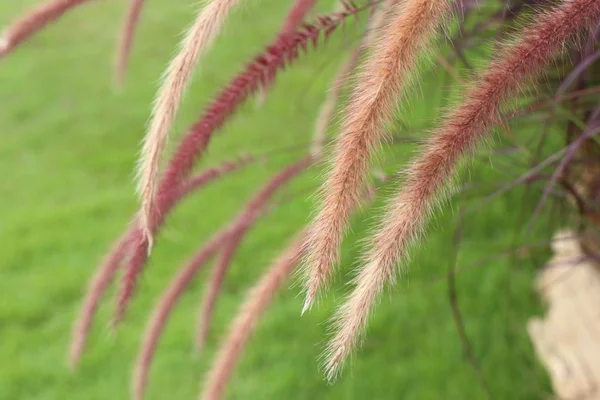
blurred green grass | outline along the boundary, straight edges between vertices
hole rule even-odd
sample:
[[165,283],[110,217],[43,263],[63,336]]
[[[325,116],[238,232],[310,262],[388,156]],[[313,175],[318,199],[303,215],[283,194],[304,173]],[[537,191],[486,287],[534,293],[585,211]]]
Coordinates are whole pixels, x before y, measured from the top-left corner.
[[[137,38],[126,87],[120,95],[111,88],[111,57],[125,1],[92,2],[63,18],[0,63],[0,172],[0,399],[127,399],[130,371],[150,308],[178,266],[249,197],[259,184],[302,152],[281,149],[308,142],[318,107],[342,54],[359,32],[351,24],[318,51],[313,51],[280,77],[265,106],[258,111],[251,100],[217,136],[203,165],[212,165],[246,152],[271,154],[266,163],[246,168],[185,201],[168,221],[141,282],[129,316],[113,338],[106,327],[114,304],[109,296],[99,314],[80,368],[72,373],[64,362],[70,331],[86,282],[114,238],[123,230],[136,207],[131,176],[157,82],[196,6],[189,2],[149,2]],[[478,399],[484,396],[465,357],[453,323],[444,276],[450,258],[456,214],[448,211],[432,226],[432,234],[416,253],[409,273],[383,300],[371,322],[368,337],[341,379],[333,386],[326,385],[316,363],[327,331],[326,320],[348,287],[344,286],[373,213],[365,211],[357,220],[345,246],[343,279],[338,277],[331,293],[318,309],[301,318],[296,287],[280,295],[250,343],[227,393],[231,399]],[[312,192],[321,176],[315,169],[284,191],[296,196],[259,223],[240,249],[219,302],[208,348],[198,360],[191,357],[193,330],[206,272],[200,275],[171,317],[155,358],[148,393],[148,399],[194,399],[220,339],[245,292],[285,242],[309,217]],[[457,275],[457,289],[467,331],[495,399],[537,399],[548,391],[545,375],[535,360],[525,329],[525,319],[540,310],[531,284],[536,265],[524,263],[512,268],[509,260],[501,258]],[[249,2],[232,18],[225,33],[201,67],[182,108],[176,131],[182,133],[221,86],[273,37],[288,6],[284,1]],[[518,218],[519,193],[506,195],[466,222],[458,263],[464,266],[511,245]],[[436,114],[427,102],[446,94],[435,91],[436,76],[406,110],[421,126]],[[0,27],[32,4],[33,0],[0,3]],[[412,154],[410,149],[399,148],[392,157],[402,163]],[[387,157],[381,162],[389,172],[400,168]],[[320,10],[329,10],[332,2],[321,2]]]

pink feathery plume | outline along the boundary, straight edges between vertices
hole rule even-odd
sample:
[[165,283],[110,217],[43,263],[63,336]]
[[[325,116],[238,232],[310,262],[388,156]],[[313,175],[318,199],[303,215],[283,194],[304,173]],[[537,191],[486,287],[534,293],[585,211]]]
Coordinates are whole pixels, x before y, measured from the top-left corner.
[[364,330],[369,314],[385,285],[394,281],[396,264],[407,259],[410,245],[416,241],[431,213],[446,198],[450,181],[455,174],[460,161],[469,156],[483,139],[490,128],[499,121],[500,108],[505,100],[517,94],[520,86],[539,75],[543,70],[565,47],[569,42],[596,25],[600,18],[600,0],[566,0],[551,11],[538,13],[517,40],[503,46],[488,68],[466,90],[463,101],[448,112],[425,146],[423,152],[409,167],[402,187],[389,204],[379,225],[370,241],[364,265],[355,279],[356,287],[334,317],[334,335],[327,348],[325,368],[328,378],[334,379]]
[[73,328],[69,354],[69,362],[72,368],[75,368],[85,347],[93,319],[102,298],[117,272],[122,261],[127,255],[131,244],[132,236],[134,229],[130,228],[116,241],[109,253],[92,278],[88,285],[86,296]]
[[[131,248],[134,242],[139,236],[139,231],[136,220],[132,225],[115,243],[89,283],[87,292],[73,330],[69,356],[70,366],[75,367],[80,358],[86,343],[94,316],[100,301],[109,287],[121,264],[131,252]],[[187,195],[211,182],[256,160],[254,156],[246,156],[234,161],[228,161],[217,167],[211,168],[192,177],[180,185],[172,201],[162,212],[166,215]]]
[[[206,400],[216,400],[222,397],[226,386],[242,354],[244,348],[262,316],[266,311],[277,292],[281,289],[296,267],[304,249],[303,245],[309,232],[305,228],[286,248],[248,294],[239,311],[230,326],[229,333],[223,341],[218,352],[216,359],[207,375],[203,391],[200,398]],[[369,184],[364,189],[362,198],[367,202],[373,201],[376,195],[374,185]]]
[[[361,47],[359,44],[352,52],[347,61],[343,63],[341,67],[334,77],[326,98],[322,104],[315,122],[311,151],[312,156],[316,160],[322,157],[327,130],[329,126],[343,87],[350,73],[354,70],[359,59]],[[206,341],[209,332],[214,306],[220,290],[225,274],[233,256],[240,244],[246,232],[241,232],[236,237],[232,237],[224,249],[219,260],[213,270],[213,275],[208,286],[209,289],[203,301],[198,322],[196,341],[196,351],[200,351]]]
[[137,27],[139,22],[140,16],[145,4],[145,0],[130,0],[130,4],[124,21],[117,48],[115,60],[115,81],[120,88],[124,82],[127,70],[135,33]]
[[200,398],[204,400],[216,400],[222,398],[227,383],[230,378],[246,344],[261,317],[266,311],[276,294],[282,287],[289,277],[296,266],[302,250],[302,245],[306,235],[304,232],[293,240],[251,290],[248,294],[235,318],[230,326],[228,334],[220,347],[216,360],[213,364],[207,376],[202,394]]
[[357,84],[346,108],[340,134],[337,138],[331,162],[331,170],[322,188],[322,204],[311,226],[303,268],[303,284],[306,295],[303,312],[310,308],[316,299],[322,286],[327,283],[339,258],[339,251],[348,222],[350,212],[358,202],[370,162],[371,153],[381,142],[385,134],[385,126],[390,121],[415,69],[418,59],[429,46],[438,29],[450,11],[450,0],[406,0],[384,4],[390,16],[376,41],[373,52],[357,79]]
[[148,371],[154,354],[154,350],[156,346],[161,333],[172,308],[198,271],[202,267],[211,259],[227,238],[232,232],[227,229],[215,235],[205,243],[202,249],[193,257],[187,263],[179,272],[168,288],[163,294],[154,310],[147,327],[141,351],[136,362],[134,373],[134,379],[132,388],[134,400],[143,400],[144,396],[144,390],[147,384]]
[[[346,6],[344,10],[327,17],[321,17],[314,25],[306,24],[292,35],[279,35],[271,45],[246,66],[245,70],[233,79],[226,88],[222,90],[200,119],[182,140],[170,162],[164,174],[154,199],[149,227],[154,236],[157,224],[161,221],[160,203],[171,197],[173,190],[183,178],[187,176],[197,159],[206,149],[214,133],[222,126],[244,101],[261,87],[267,85],[274,80],[278,72],[297,59],[301,50],[307,49],[311,44],[315,47],[321,35],[326,38],[350,16],[355,16],[360,12],[373,6],[376,2],[371,2],[360,7]],[[124,276],[121,290],[118,295],[118,314],[123,314],[134,291],[137,279],[142,270],[146,256],[140,255],[135,263],[131,263]],[[149,247],[148,235],[143,235],[141,239],[134,244],[135,251],[147,252]]]
[[159,175],[159,167],[160,159],[184,94],[191,80],[193,71],[202,56],[212,45],[222,28],[231,11],[239,4],[240,0],[207,0],[198,14],[194,22],[190,27],[182,41],[180,50],[170,63],[164,74],[164,78],[156,96],[147,132],[143,144],[137,170],[138,180],[138,191],[141,201],[140,218],[141,228],[149,243],[148,248],[152,247],[153,234],[151,221],[154,210],[155,188]]
[[197,354],[203,348],[209,333],[213,312],[226,274],[236,253],[242,242],[247,232],[247,229],[243,229],[230,236],[224,245],[219,257],[213,268],[211,276],[207,285],[207,290],[202,302],[198,319],[195,347]]
[[242,231],[249,229],[263,212],[273,195],[284,185],[309,167],[313,163],[313,158],[309,156],[289,166],[272,178],[254,197],[245,208],[226,229],[209,241],[179,272],[161,297],[153,312],[146,329],[144,340],[135,365],[132,386],[133,397],[137,400],[143,399],[150,365],[159,339],[167,319],[176,303],[201,267],[205,265],[209,258],[232,237]]
[[[158,231],[163,224],[167,215],[178,203],[181,199],[193,191],[216,179],[245,165],[256,160],[253,156],[247,156],[235,162],[226,162],[222,166],[210,169],[194,177],[190,178],[185,182],[170,192],[167,196],[161,197],[155,217],[155,230]],[[133,233],[132,248],[125,277],[132,271],[140,271],[148,259],[148,255],[146,238],[141,228],[138,226]],[[120,296],[116,313],[113,321],[113,325],[117,324],[121,321],[125,314],[126,308],[122,306],[122,299]],[[133,286],[124,286],[121,292],[131,294],[134,290]],[[125,279],[125,283],[134,281]]]
[[51,0],[40,4],[30,10],[12,23],[9,26],[0,37],[0,58],[7,54],[15,48],[21,43],[50,23],[55,21],[72,9],[90,0]]

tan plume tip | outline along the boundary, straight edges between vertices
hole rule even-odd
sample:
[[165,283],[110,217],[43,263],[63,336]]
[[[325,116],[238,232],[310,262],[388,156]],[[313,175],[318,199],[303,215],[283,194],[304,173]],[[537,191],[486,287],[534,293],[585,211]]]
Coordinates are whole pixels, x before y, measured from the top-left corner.
[[165,146],[172,125],[177,113],[181,100],[190,80],[194,69],[200,57],[210,46],[220,31],[226,19],[231,8],[237,4],[239,0],[211,0],[199,13],[196,20],[187,33],[181,44],[181,48],[165,72],[164,79],[155,99],[151,120],[142,148],[138,169],[138,189],[141,199],[142,224],[148,238],[149,243],[152,243],[152,229],[148,224],[151,220],[151,214],[154,209],[154,199],[158,175],[160,158]]
[[372,55],[357,78],[357,82],[345,111],[340,134],[336,141],[329,174],[321,189],[322,197],[320,208],[312,224],[307,242],[307,252],[303,264],[304,280],[303,284],[306,295],[304,310],[308,309],[316,299],[320,289],[327,283],[339,258],[340,247],[347,228],[350,212],[359,201],[361,188],[365,180],[372,151],[379,146],[385,134],[385,126],[392,118],[399,99],[407,86],[420,56],[427,48],[450,9],[448,0],[407,0],[388,4],[390,17],[378,37]]
[[524,30],[518,39],[503,46],[491,63],[467,89],[463,100],[447,113],[426,144],[422,152],[407,170],[402,188],[391,200],[369,244],[366,260],[356,279],[356,287],[336,314],[333,325],[335,334],[327,347],[325,369],[328,377],[332,379],[339,373],[344,361],[355,347],[359,338],[364,331],[369,314],[385,285],[394,282],[398,262],[406,263],[411,245],[416,242],[432,212],[448,197],[448,189],[461,161],[468,157],[482,141],[489,130],[498,120],[497,116],[504,102],[517,94],[522,85],[538,75],[564,49],[568,43],[590,28],[595,27],[600,17],[600,0],[567,0],[549,12],[540,12]]
[[231,376],[247,342],[254,331],[259,320],[266,311],[276,294],[282,287],[297,264],[305,237],[304,231],[299,236],[295,238],[250,291],[241,306],[238,313],[231,324],[227,335],[220,347],[216,359],[207,375],[204,388],[200,398],[204,400],[218,400],[223,396],[227,383]]

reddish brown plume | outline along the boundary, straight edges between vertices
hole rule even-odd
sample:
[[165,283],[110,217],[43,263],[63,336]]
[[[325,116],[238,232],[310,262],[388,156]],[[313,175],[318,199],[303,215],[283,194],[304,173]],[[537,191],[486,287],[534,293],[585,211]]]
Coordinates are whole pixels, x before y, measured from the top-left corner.
[[204,266],[210,257],[232,237],[248,229],[253,225],[259,216],[263,213],[272,197],[281,187],[307,169],[313,163],[313,158],[308,156],[284,169],[273,178],[262,188],[258,192],[242,211],[227,228],[213,238],[181,269],[162,296],[155,308],[145,331],[145,338],[136,362],[132,384],[133,395],[136,400],[143,400],[149,369],[157,344],[167,319],[173,308],[200,268]]
[[0,37],[0,57],[4,56],[25,40],[43,28],[50,23],[58,19],[73,8],[90,0],[51,0],[41,4],[30,10],[11,24]]
[[117,48],[115,60],[115,80],[118,87],[122,86],[124,82],[132,47],[134,37],[141,13],[145,4],[145,0],[130,0],[130,4],[124,21],[122,30]]
[[110,285],[120,266],[122,261],[128,253],[132,238],[134,229],[130,228],[117,240],[103,262],[97,270],[89,283],[86,296],[73,329],[69,355],[69,362],[72,368],[76,367],[87,341],[92,322],[100,301]]
[[205,400],[216,400],[222,398],[227,383],[230,378],[248,340],[255,329],[258,322],[271,303],[275,295],[282,287],[297,264],[306,234],[304,232],[293,240],[251,290],[242,305],[237,315],[230,326],[229,333],[220,348],[216,360],[207,376],[201,398]]
[[334,318],[335,334],[327,348],[325,368],[329,379],[333,379],[354,347],[366,324],[368,316],[383,287],[394,280],[396,264],[401,260],[406,261],[408,248],[417,238],[432,211],[445,198],[449,183],[454,175],[459,162],[475,149],[486,133],[498,120],[498,114],[504,100],[516,94],[520,85],[537,76],[570,41],[600,20],[600,0],[569,0],[548,13],[539,13],[515,43],[505,45],[491,64],[467,90],[463,101],[447,114],[426,145],[421,155],[410,165],[402,188],[389,204],[380,224],[371,240],[364,265],[355,280],[357,286]]
[[[73,330],[69,356],[69,361],[72,367],[76,366],[85,346],[92,322],[100,301],[108,289],[121,264],[131,254],[133,245],[140,234],[136,219],[132,224],[114,244],[109,252],[89,283],[87,292]],[[247,156],[235,161],[228,161],[217,167],[208,169],[186,180],[178,189],[175,196],[171,198],[170,202],[162,204],[161,215],[166,216],[185,196],[222,176],[234,171],[256,160],[253,156]],[[136,255],[135,248],[132,254]]]
[[242,229],[230,236],[224,245],[219,257],[213,268],[211,276],[206,288],[206,293],[202,301],[198,318],[197,332],[195,344],[196,352],[199,352],[203,348],[209,334],[214,308],[220,293],[226,275],[232,262],[236,252],[240,246],[250,226],[245,229]]
[[216,252],[231,233],[229,229],[225,230],[213,236],[204,246],[179,272],[169,287],[160,298],[159,302],[155,308],[151,317],[144,336],[143,344],[134,368],[134,378],[132,384],[132,392],[134,400],[143,400],[144,396],[144,391],[147,384],[148,373],[157,344],[167,319],[176,302],[180,297],[198,271],[213,257]]
[[[253,156],[246,156],[237,161],[231,162],[226,162],[218,167],[209,169],[189,179],[164,195],[159,198],[157,211],[154,215],[153,225],[156,232],[160,229],[170,211],[187,195],[222,176],[238,169],[256,160]],[[114,320],[115,324],[121,321],[125,314],[127,302],[124,300],[130,298],[134,290],[135,280],[129,277],[140,272],[148,258],[148,254],[146,245],[145,236],[139,226],[132,233],[132,249],[127,270],[125,274],[124,284],[118,297],[118,302],[117,311]]]
[[337,140],[331,163],[332,168],[322,189],[323,197],[321,207],[311,227],[307,245],[307,251],[303,268],[306,299],[303,312],[312,305],[322,285],[326,283],[332,272],[331,266],[338,262],[339,250],[351,210],[359,203],[360,190],[363,185],[369,164],[370,154],[380,143],[385,132],[385,124],[389,122],[414,69],[419,56],[428,46],[437,29],[450,9],[448,0],[406,0],[390,5],[391,16],[377,41],[374,51],[358,78],[357,83],[345,112],[341,132]]

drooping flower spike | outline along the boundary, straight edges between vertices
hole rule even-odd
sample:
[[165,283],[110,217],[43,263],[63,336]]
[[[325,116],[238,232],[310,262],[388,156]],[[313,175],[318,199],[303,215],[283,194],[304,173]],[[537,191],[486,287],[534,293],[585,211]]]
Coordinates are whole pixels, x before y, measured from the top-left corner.
[[[72,367],[76,366],[83,351],[92,323],[95,314],[100,302],[124,260],[132,253],[131,248],[139,232],[136,219],[131,225],[113,245],[111,249],[89,283],[85,298],[82,304],[81,309],[74,325],[69,353],[69,361]],[[208,169],[188,179],[178,190],[178,195],[172,198],[172,202],[168,204],[161,210],[163,215],[167,215],[184,197],[225,175],[233,172],[253,162],[257,158],[250,156],[245,156],[238,160],[225,162],[220,166]]]
[[115,82],[118,88],[123,87],[133,44],[134,37],[140,18],[142,12],[145,5],[145,0],[131,0],[123,24],[123,25],[117,46],[115,58]]
[[[305,228],[291,241],[285,249],[275,260],[272,265],[249,292],[232,322],[227,335],[221,345],[215,360],[206,376],[201,396],[201,400],[217,400],[223,397],[227,383],[231,377],[245,346],[256,327],[260,319],[270,305],[277,292],[281,290],[297,266],[305,249],[304,245],[308,234],[309,229]],[[376,188],[369,183],[363,191],[361,198],[363,204],[372,202],[376,196]],[[387,178],[382,175],[382,182]]]
[[399,0],[386,3],[389,15],[383,29],[376,40],[374,49],[358,78],[349,103],[344,113],[341,132],[337,138],[331,164],[331,170],[322,188],[322,200],[319,211],[311,225],[303,269],[303,284],[306,295],[303,312],[310,308],[317,297],[319,291],[327,282],[332,273],[332,266],[338,262],[341,242],[348,223],[350,211],[357,205],[370,161],[370,154],[380,143],[385,134],[385,126],[391,119],[401,97],[405,91],[418,60],[428,46],[450,10],[450,0]]
[[216,252],[225,245],[228,241],[250,229],[259,217],[266,209],[271,199],[279,189],[310,167],[314,161],[312,156],[308,156],[290,165],[277,174],[261,188],[236,218],[224,229],[209,240],[195,256],[184,266],[180,270],[158,302],[148,323],[143,343],[139,353],[135,368],[132,383],[133,396],[137,400],[143,399],[150,365],[161,333],[168,317],[176,303],[197,273]]
[[223,341],[215,361],[207,375],[200,399],[205,400],[217,400],[222,398],[227,384],[242,353],[244,347],[254,330],[259,320],[271,303],[277,292],[281,289],[296,266],[301,255],[303,244],[306,239],[306,231],[296,237],[273,263],[272,265],[249,292],[241,307],[229,328],[229,332]]
[[[312,9],[315,6],[316,0],[296,0],[287,14],[283,25],[278,35],[278,37],[291,35],[303,25],[308,14]],[[258,93],[256,103],[258,107],[262,106],[265,102],[269,86],[263,86]]]
[[158,178],[159,164],[161,155],[184,93],[188,85],[194,70],[200,58],[210,47],[221,30],[229,14],[240,0],[207,0],[200,11],[196,19],[186,34],[182,42],[180,51],[171,62],[164,75],[164,79],[156,96],[148,129],[141,152],[138,170],[138,189],[141,200],[140,223],[148,244],[148,251],[152,246],[153,234],[152,215],[155,211],[155,188]]
[[74,8],[89,1],[90,0],[49,0],[36,6],[17,19],[9,25],[0,36],[0,58],[6,55],[31,36],[42,29],[47,25],[55,21]]
[[[220,256],[213,269],[212,275],[207,285],[206,293],[203,299],[199,314],[195,346],[197,352],[203,348],[208,335],[213,312],[222,284],[235,252],[240,245],[246,231],[242,231],[230,238],[227,244],[225,244]],[[331,122],[337,104],[347,79],[350,77],[356,66],[361,48],[360,43],[351,53],[348,60],[344,62],[332,81],[326,98],[321,106],[315,122],[311,150],[311,154],[315,162],[322,159],[324,151],[323,147],[326,140],[327,129]]]
[[[348,19],[375,5],[379,1],[373,1],[361,6],[345,4],[342,10],[327,17],[320,17],[315,24],[306,24],[292,35],[280,35],[237,76],[223,89],[204,113],[182,140],[166,169],[152,203],[155,204],[149,225],[153,235],[163,219],[161,212],[161,203],[168,202],[173,190],[190,171],[197,160],[207,148],[213,135],[244,102],[261,88],[269,86],[274,80],[278,72],[297,59],[301,51],[307,49],[310,45],[317,46],[320,37],[326,38]],[[142,234],[132,246],[134,255],[124,276],[121,289],[118,295],[118,320],[123,316],[134,291],[138,277],[148,256],[149,241],[148,235]]]

